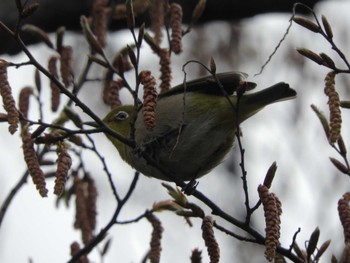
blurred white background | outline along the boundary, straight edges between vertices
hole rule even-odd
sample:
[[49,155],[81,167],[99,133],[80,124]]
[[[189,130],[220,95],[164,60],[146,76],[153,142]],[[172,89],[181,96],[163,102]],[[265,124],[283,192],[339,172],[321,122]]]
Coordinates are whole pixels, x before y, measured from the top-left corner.
[[[337,171],[329,161],[329,156],[338,157],[335,151],[329,146],[319,121],[309,106],[315,104],[328,115],[327,99],[323,92],[324,78],[329,70],[303,58],[295,50],[298,46],[329,54],[339,65],[343,65],[324,38],[295,24],[281,47],[261,75],[254,77],[280,40],[289,24],[290,14],[264,14],[233,24],[217,22],[196,29],[184,38],[184,54],[173,58],[173,85],[183,82],[182,66],[188,59],[197,59],[207,64],[212,56],[217,63],[217,72],[237,70],[250,74],[248,80],[258,83],[257,89],[261,89],[280,81],[288,82],[299,94],[295,100],[272,105],[244,123],[241,127],[243,132],[242,142],[246,150],[245,161],[247,171],[251,204],[258,200],[256,188],[263,180],[268,167],[276,160],[278,167],[277,174],[271,189],[279,198],[283,206],[281,244],[288,248],[297,229],[302,228],[296,239],[301,248],[317,226],[321,229],[320,243],[332,238],[332,244],[321,261],[329,262],[332,254],[339,256],[343,245],[343,231],[338,217],[337,201],[349,188],[349,178]],[[31,258],[35,263],[50,262],[66,262],[69,258],[69,245],[75,240],[80,240],[80,233],[73,229],[74,215],[74,202],[68,210],[62,203],[56,210],[51,180],[48,186],[50,190],[48,198],[42,199],[29,179],[12,202],[0,230],[0,262],[27,262]],[[236,146],[225,162],[201,180],[197,189],[204,193],[227,212],[240,219],[244,218],[244,198],[240,176],[238,150]],[[189,228],[183,219],[167,212],[157,214],[164,226],[161,262],[189,262],[191,250],[197,247],[202,250],[203,262],[208,262],[205,245],[201,237],[200,220],[193,218],[193,227]],[[128,225],[115,225],[109,233],[112,243],[104,262],[140,262],[148,249],[151,230],[149,222],[143,221]],[[22,156],[21,141],[18,133],[12,136],[7,131],[7,125],[3,123],[0,127],[0,204],[26,170]],[[350,44],[349,18],[350,1],[325,1],[316,6],[315,11],[319,18],[323,13],[332,25],[335,42],[347,56]],[[133,219],[150,207],[155,202],[170,198],[158,180],[141,176],[134,194],[121,214],[120,220]],[[89,153],[85,153],[86,167],[96,181],[99,190],[98,205],[97,231],[108,223],[116,206],[108,181],[97,158]],[[264,247],[240,242],[216,230],[216,234],[221,250],[221,262],[264,262]],[[126,191],[134,173],[132,169],[121,161],[117,152],[108,140],[102,135],[94,135],[100,152],[104,155],[120,192]],[[17,70],[13,68],[9,69],[9,79],[16,99],[21,88],[27,85],[34,86],[33,67],[22,67]],[[108,111],[108,107],[101,105],[100,84],[93,83],[86,86],[80,96],[102,118]],[[75,51],[75,68],[78,73],[85,60],[84,55],[87,49],[84,38],[69,33],[64,43],[72,45]],[[128,31],[108,35],[107,53],[111,54],[132,41]],[[156,74],[158,70],[158,58],[151,53],[145,44],[140,69],[151,69]],[[341,75],[336,77],[336,86],[342,99],[349,99],[349,76]],[[29,48],[44,66],[51,51],[41,44]],[[344,109],[342,134],[345,142],[349,147],[349,113]],[[264,219],[261,209],[252,217],[254,227],[263,233]],[[14,62],[22,62],[27,60],[24,54],[10,57],[4,55],[0,58]],[[194,66],[188,66],[188,78],[194,77],[201,72]],[[97,252],[88,255],[92,262],[102,262]],[[49,88],[43,90],[42,98],[49,98]],[[32,119],[36,119],[35,106],[29,114]],[[52,119],[49,110],[45,114],[48,121]],[[48,87],[48,82],[42,77],[43,87]],[[242,232],[220,221],[233,231]],[[49,100],[44,100],[44,107],[49,108]],[[96,67],[96,77],[102,72]],[[191,201],[202,204],[190,196]],[[87,119],[86,115],[81,113],[82,118]]]

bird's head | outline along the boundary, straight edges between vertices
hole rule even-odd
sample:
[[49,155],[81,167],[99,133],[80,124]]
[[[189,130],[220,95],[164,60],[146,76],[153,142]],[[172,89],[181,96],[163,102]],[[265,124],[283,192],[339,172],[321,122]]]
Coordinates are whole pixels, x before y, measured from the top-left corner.
[[107,125],[109,127],[121,135],[126,137],[129,135],[130,127],[130,122],[132,121],[132,117],[134,113],[134,107],[131,105],[124,105],[110,111],[110,112],[105,116],[103,120]]
[[[135,114],[134,106],[130,105],[124,105],[110,111],[106,116],[105,116],[103,120],[106,125],[113,130],[122,136],[126,138],[128,138],[130,133],[131,123],[133,119],[133,115]],[[125,154],[126,148],[127,146],[122,142],[112,136],[108,134],[105,134],[108,138],[115,146],[118,150],[122,158],[125,159]]]

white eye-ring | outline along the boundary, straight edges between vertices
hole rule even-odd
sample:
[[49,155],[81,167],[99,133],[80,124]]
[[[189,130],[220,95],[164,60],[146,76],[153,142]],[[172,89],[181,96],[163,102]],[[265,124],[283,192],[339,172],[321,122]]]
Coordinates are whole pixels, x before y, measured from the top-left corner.
[[129,116],[127,112],[123,111],[119,111],[114,117],[114,121],[115,120],[121,121],[127,119]]

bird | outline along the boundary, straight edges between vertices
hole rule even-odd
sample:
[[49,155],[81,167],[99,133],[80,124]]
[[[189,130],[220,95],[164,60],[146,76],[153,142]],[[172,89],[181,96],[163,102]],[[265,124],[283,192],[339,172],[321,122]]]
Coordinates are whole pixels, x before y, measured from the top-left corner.
[[[297,93],[286,83],[280,82],[260,91],[253,93],[248,93],[257,85],[252,82],[246,81],[247,74],[236,71],[232,71],[201,77],[191,81],[185,82],[160,94],[157,98],[155,114],[155,126],[151,129],[145,127],[143,115],[141,110],[142,105],[135,110],[134,105],[122,105],[112,110],[104,117],[103,122],[111,129],[124,137],[134,141],[137,147],[130,147],[108,133],[104,133],[118,151],[122,159],[139,172],[147,176],[167,181],[179,180],[183,182],[188,181],[193,181],[205,175],[222,162],[233,146],[241,123],[268,105],[280,101],[295,98]],[[155,162],[151,164],[145,154]]]

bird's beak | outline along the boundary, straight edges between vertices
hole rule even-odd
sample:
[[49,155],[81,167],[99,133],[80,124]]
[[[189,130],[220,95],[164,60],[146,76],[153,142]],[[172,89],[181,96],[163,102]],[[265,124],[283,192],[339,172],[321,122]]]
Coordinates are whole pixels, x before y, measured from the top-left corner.
[[83,122],[84,125],[90,126],[96,128],[100,127],[99,126],[96,122],[92,121],[90,122]]

